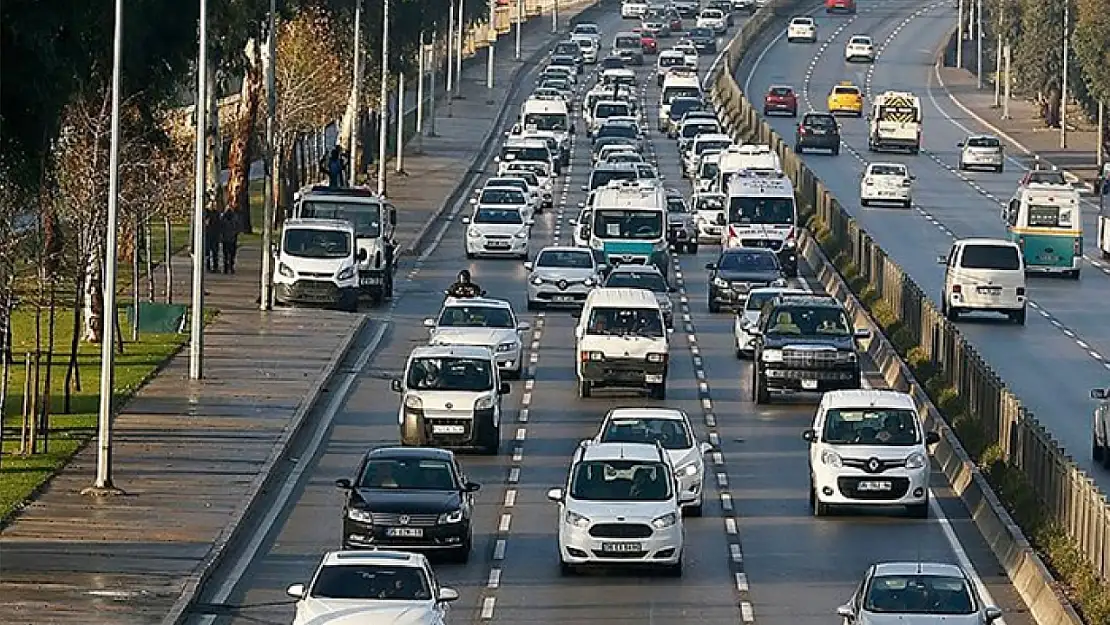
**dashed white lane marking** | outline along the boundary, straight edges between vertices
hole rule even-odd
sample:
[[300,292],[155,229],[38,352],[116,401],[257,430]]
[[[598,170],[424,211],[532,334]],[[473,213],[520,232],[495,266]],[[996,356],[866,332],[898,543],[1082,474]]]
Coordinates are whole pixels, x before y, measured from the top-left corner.
[[488,596],[483,599],[480,617],[483,620],[492,620],[495,610],[496,600],[496,596]]

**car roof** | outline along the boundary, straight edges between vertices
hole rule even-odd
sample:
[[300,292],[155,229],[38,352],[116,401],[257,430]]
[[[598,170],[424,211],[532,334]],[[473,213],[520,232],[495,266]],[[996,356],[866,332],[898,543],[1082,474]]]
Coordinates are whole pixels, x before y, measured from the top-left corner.
[[874,565],[874,574],[878,576],[895,575],[910,575],[949,576],[967,578],[962,568],[954,564],[933,562],[882,562]]
[[461,298],[447,297],[443,304],[443,308],[459,305],[492,307],[499,308],[511,309],[511,305],[508,301],[499,299],[479,297],[471,298]]
[[421,358],[441,358],[448,357],[467,358],[479,360],[492,360],[494,355],[491,349],[487,346],[459,345],[422,345],[414,348],[410,354],[410,359]]
[[681,410],[674,408],[638,407],[624,407],[610,410],[604,420],[629,419],[657,419],[683,421],[688,420],[688,416]]
[[426,557],[418,553],[387,550],[343,550],[326,552],[321,562],[321,567],[361,565],[370,564],[386,564],[394,566],[404,566],[425,567],[427,562]]
[[953,243],[956,245],[966,246],[971,245],[984,245],[997,246],[1018,247],[1018,244],[1010,240],[990,238],[980,237],[971,238],[958,239]]
[[660,453],[659,448],[654,445],[643,443],[629,443],[623,442],[591,443],[579,448],[582,450],[580,460],[585,461],[626,460],[649,462],[666,462],[666,455]]
[[828,409],[855,408],[898,408],[916,411],[916,406],[912,397],[906,393],[898,391],[885,389],[851,389],[847,390],[837,390],[824,393],[821,400],[821,405]]
[[366,457],[371,459],[376,458],[415,458],[432,459],[450,461],[454,459],[454,453],[448,450],[430,447],[420,447],[389,446],[385,447],[378,447],[367,452]]
[[601,287],[593,289],[587,297],[587,305],[596,307],[613,305],[642,307],[649,308],[658,308],[659,304],[654,294],[643,289]]

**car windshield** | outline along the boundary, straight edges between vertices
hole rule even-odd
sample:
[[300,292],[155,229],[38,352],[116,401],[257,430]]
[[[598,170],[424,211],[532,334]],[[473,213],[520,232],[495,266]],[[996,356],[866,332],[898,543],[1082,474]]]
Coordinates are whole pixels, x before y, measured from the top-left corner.
[[671,86],[664,88],[661,99],[664,104],[670,104],[675,98],[698,98],[701,94],[701,89],[696,86]]
[[539,185],[539,181],[537,176],[533,172],[522,170],[518,168],[510,168],[509,173],[511,173],[513,178],[517,178],[525,181],[528,186],[534,187]]
[[850,336],[851,328],[843,311],[837,308],[825,306],[813,307],[791,306],[777,308],[767,326],[767,334],[817,337],[838,336]]
[[473,392],[487,391],[493,389],[493,379],[490,361],[459,357],[425,357],[414,359],[410,365],[407,378],[407,386],[414,390],[458,391]]
[[647,240],[661,238],[663,231],[663,211],[645,210],[598,210],[595,214],[593,231],[595,236],[602,239],[636,239]]
[[615,116],[626,116],[630,114],[629,106],[624,103],[600,103],[595,106],[594,117],[600,119]]
[[595,134],[595,138],[621,137],[635,139],[639,136],[638,130],[634,125],[623,123],[609,123],[601,126]]
[[659,274],[652,272],[641,273],[635,272],[621,272],[612,272],[607,279],[605,285],[606,288],[632,288],[649,290],[656,293],[668,293],[669,288],[664,278]]
[[725,271],[773,271],[779,268],[776,256],[771,252],[743,252],[729,252],[722,255],[718,262],[718,269]]
[[977,148],[999,148],[1001,145],[999,139],[992,137],[973,137],[967,141],[967,146]]
[[309,228],[291,228],[286,228],[283,239],[283,252],[288,255],[303,258],[325,259],[330,258],[345,258],[351,255],[351,238],[349,233],[338,230],[329,230]]
[[466,327],[499,328],[505,329],[516,328],[511,312],[505,308],[494,306],[470,306],[449,306],[444,308],[437,323],[440,327]]
[[516,160],[525,161],[547,161],[550,156],[547,148],[538,146],[534,147],[510,146],[502,148],[500,158],[503,161],[512,161]]
[[428,601],[432,598],[427,577],[421,568],[413,566],[394,566],[379,564],[345,564],[322,567],[314,581],[310,595],[314,598],[344,600],[421,601]]
[[513,205],[526,203],[526,198],[520,189],[493,188],[483,190],[480,196],[479,203],[485,205],[491,204],[496,205]]
[[871,40],[867,37],[854,37],[850,40],[850,44],[863,45],[871,45]]
[[[573,42],[562,42],[557,44],[554,50],[554,55],[574,57],[580,53],[580,49],[577,43]],[[552,62],[556,62],[554,58]]]
[[1021,269],[1021,264],[1018,251],[1015,247],[999,245],[967,245],[964,249],[960,264],[962,268],[989,270],[1004,270],[1015,271]]
[[616,418],[609,421],[600,438],[600,442],[627,443],[644,443],[653,445],[658,441],[666,450],[679,450],[688,449],[693,446],[692,438],[684,422],[679,419],[655,418]]
[[879,446],[912,446],[920,442],[916,425],[916,414],[913,410],[899,409],[870,408],[872,409],[832,409],[827,412],[822,438],[824,442],[833,444]]
[[515,225],[524,225],[523,217],[518,209],[481,208],[476,213],[473,219],[473,223],[480,224]]
[[718,162],[706,161],[701,164],[701,166],[698,177],[704,179],[715,179],[718,175],[720,171]]
[[680,197],[668,197],[667,202],[667,210],[671,213],[677,213],[684,214],[689,213],[687,205],[684,199]]
[[[550,62],[551,69],[568,69],[573,68],[576,64],[575,56],[565,56],[561,55],[559,56],[553,56]],[[575,49],[574,54],[576,55],[580,53],[580,50]]]
[[614,47],[618,49],[629,49],[641,47],[641,38],[636,36],[619,36],[615,38]]
[[739,196],[730,198],[728,220],[730,224],[763,224],[794,225],[794,202],[792,198],[747,197]]
[[538,85],[541,87],[555,90],[561,92],[569,91],[570,87],[568,81],[563,78],[558,77],[554,77],[554,75],[549,75]]
[[695,143],[694,151],[695,155],[700,155],[709,150],[722,151],[731,145],[731,141],[727,140],[714,140],[699,141]]
[[423,490],[451,491],[459,488],[453,471],[449,463],[442,460],[422,458],[383,458],[370,460],[364,468],[357,487],[372,489]]
[[786,87],[774,87],[770,89],[769,94],[773,96],[782,97],[789,97],[793,95],[793,91],[792,88]]
[[548,177],[549,167],[546,162],[516,162],[509,165],[506,169],[506,174],[511,174],[517,172],[530,172],[538,176]]
[[570,495],[573,499],[583,501],[666,501],[672,498],[671,482],[672,478],[667,465],[661,462],[643,462],[620,460],[586,461],[578,463],[573,470]]
[[658,308],[616,308],[599,307],[592,309],[588,321],[586,333],[591,335],[612,336],[630,336],[648,338],[663,338],[664,332],[661,318]]
[[305,218],[316,218],[339,219],[351,222],[355,229],[356,237],[363,238],[375,238],[381,235],[381,206],[377,202],[369,203],[351,203],[332,201],[324,201],[306,200],[301,203],[299,216]]
[[595,24],[579,24],[575,26],[574,31],[575,34],[581,34],[592,35],[599,34],[599,27]]
[[898,165],[872,165],[871,168],[870,174],[880,176],[906,176],[906,170],[904,166]]
[[623,69],[625,66],[625,62],[622,58],[608,57],[602,60],[602,70],[615,69]]
[[525,180],[517,178],[499,178],[495,179],[492,179],[487,183],[502,187],[512,187],[517,188],[524,192],[528,192],[528,184]]
[[708,28],[700,27],[690,29],[686,34],[689,38],[713,38],[714,34],[712,30]]
[[658,65],[661,67],[671,67],[684,64],[685,60],[683,55],[661,55],[658,60]]
[[745,306],[745,310],[750,311],[756,311],[761,310],[766,303],[783,293],[783,291],[775,290],[770,291],[752,291],[749,296]]
[[536,267],[557,268],[593,269],[593,263],[591,254],[587,251],[565,250],[545,250],[540,253],[535,264]]
[[671,102],[671,106],[669,114],[669,118],[673,120],[681,119],[687,112],[695,110],[701,110],[704,106],[701,100],[696,98],[677,98]]
[[643,163],[643,156],[637,153],[628,151],[610,152],[605,158],[605,162],[617,164],[620,163]]
[[719,132],[719,126],[713,122],[707,122],[700,121],[693,123],[688,123],[684,124],[681,133],[682,138],[693,138],[701,134],[712,133]]
[[864,610],[879,613],[908,614],[960,615],[973,614],[976,610],[975,601],[963,577],[918,574],[920,575],[886,575],[873,577],[864,604]]
[[725,202],[725,196],[720,194],[714,194],[712,195],[698,195],[695,201],[695,211],[723,211]]
[[591,173],[590,184],[590,189],[592,190],[606,185],[613,181],[634,181],[638,179],[638,175],[636,171],[632,169],[608,170],[596,169]]
[[543,131],[562,131],[568,129],[567,115],[560,113],[530,113],[525,115],[523,122],[525,127],[529,128],[533,127],[538,130]]
[[1040,170],[1035,170],[1030,172],[1026,176],[1026,182],[1029,183],[1064,185],[1068,184],[1062,172],[1058,171]]

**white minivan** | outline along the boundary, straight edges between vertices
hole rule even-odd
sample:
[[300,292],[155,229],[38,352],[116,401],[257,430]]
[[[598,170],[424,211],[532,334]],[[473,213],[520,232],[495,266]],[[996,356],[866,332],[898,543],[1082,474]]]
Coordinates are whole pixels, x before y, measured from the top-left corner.
[[954,243],[947,257],[938,257],[938,263],[946,266],[941,301],[942,312],[954,322],[964,312],[994,312],[1006,315],[1017,324],[1025,325],[1027,302],[1025,268],[1022,251],[1017,243],[1000,239],[971,238],[958,240]]
[[574,313],[579,319],[575,332],[576,350],[576,369],[580,397],[589,398],[594,388],[644,388],[653,399],[666,399],[666,381],[669,363],[669,337],[671,330],[667,328],[659,302],[651,291],[625,288],[597,288],[589,294],[580,313]]
[[274,298],[278,304],[331,307],[352,312],[357,311],[360,289],[358,265],[367,259],[367,249],[358,249],[354,224],[346,219],[296,218],[283,222],[279,245],[275,250],[277,272],[273,276]]

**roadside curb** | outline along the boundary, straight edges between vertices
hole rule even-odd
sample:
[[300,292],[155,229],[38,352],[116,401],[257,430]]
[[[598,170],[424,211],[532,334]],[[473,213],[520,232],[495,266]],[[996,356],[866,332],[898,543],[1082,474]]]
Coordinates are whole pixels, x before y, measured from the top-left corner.
[[181,592],[162,621],[163,625],[174,625],[185,622],[188,617],[188,611],[195,602],[202,588],[222,562],[228,548],[239,539],[244,527],[243,521],[251,516],[260,503],[264,492],[271,488],[276,466],[287,458],[291,445],[308,420],[309,415],[318,403],[326,387],[338,373],[340,365],[354,348],[357,338],[371,323],[370,316],[362,314],[360,321],[346,334],[321,375],[305,395],[304,399],[276,442],[269,456],[251,482],[244,500],[213,542],[199,569],[188,576]]
[[[1021,151],[1027,156],[1031,157],[1038,156],[1038,153],[1028,148],[1008,134],[964,104],[951,92],[941,76],[940,70],[943,65],[943,60],[947,43],[944,43],[936,52],[936,60],[933,67],[935,80],[950,101],[962,111]],[[1041,162],[1050,166],[1052,170],[1061,171],[1072,186],[1077,187],[1081,193],[1094,194],[1094,185],[1084,180],[1079,176],[1069,171],[1060,169],[1050,161],[1041,158]],[[947,42],[955,31],[951,31],[943,41]]]
[[[502,105],[488,132],[478,145],[478,150],[468,165],[463,179],[428,218],[410,242],[404,248],[402,255],[414,256],[419,254],[434,226],[442,220],[446,212],[456,204],[465,194],[472,180],[484,173],[483,162],[488,155],[493,139],[500,134],[509,107]],[[549,33],[548,43],[520,63],[511,73],[506,99],[506,103],[517,95],[526,72],[536,64],[538,60],[548,53],[550,42],[567,34],[565,26],[556,33]],[[584,8],[567,21],[576,20],[588,11],[602,6],[605,0],[585,0],[577,4],[593,3],[593,6]],[[497,40],[507,39],[512,35],[506,34]],[[534,19],[543,17],[542,14]]]

